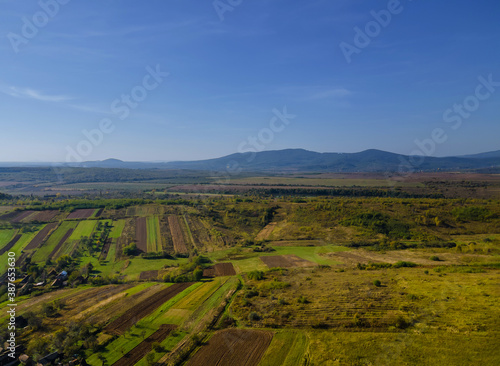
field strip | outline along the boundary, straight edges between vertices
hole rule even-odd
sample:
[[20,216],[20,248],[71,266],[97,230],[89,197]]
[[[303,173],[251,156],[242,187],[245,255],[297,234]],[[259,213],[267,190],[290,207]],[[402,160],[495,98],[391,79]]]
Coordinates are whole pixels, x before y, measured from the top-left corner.
[[190,228],[188,221],[185,214],[184,216],[183,214],[183,218],[186,228],[186,230],[192,245],[193,245],[194,248],[196,248],[196,245],[191,231]]
[[135,347],[116,362],[112,366],[129,366],[134,365],[153,349],[153,343],[161,343],[171,332],[177,328],[177,325],[166,324],[160,325],[160,329],[148,337],[142,342],[137,346]]
[[125,291],[122,292],[117,294],[105,300],[100,302],[81,312],[76,316],[75,315],[75,319],[80,319],[87,316],[89,313],[93,313],[97,311],[99,309],[104,307],[110,303],[114,301],[125,297],[129,294]]
[[147,254],[148,244],[147,221],[147,217],[140,217],[136,219],[136,244],[138,249]]
[[270,344],[273,337],[273,333],[267,331],[234,329],[226,329],[215,333],[209,340],[207,344],[201,347],[198,351],[186,364],[186,366],[212,365],[223,366],[257,366],[266,350]]
[[276,222],[272,222],[267,225],[259,232],[255,238],[257,240],[267,240],[274,230],[277,224]]
[[179,221],[177,216],[170,215],[169,217],[168,215],[168,221],[171,232],[175,252],[180,253],[188,253],[188,250],[184,240],[182,232]]
[[56,228],[58,225],[58,223],[50,223],[45,226],[42,230],[40,230],[30,243],[25,247],[25,250],[28,250],[35,249],[42,243],[44,239],[48,236],[49,232]]
[[0,255],[1,255],[10,250],[17,242],[20,238],[21,238],[22,234],[18,234],[8,242],[7,245],[0,250]]
[[56,246],[53,250],[49,257],[53,259],[64,243],[71,235],[72,234],[74,229],[72,228],[71,228],[67,230],[67,231]]
[[69,214],[66,218],[67,219],[86,219],[92,216],[96,210],[97,209],[77,209]]
[[109,324],[105,329],[109,333],[122,334],[141,319],[149,315],[164,303],[192,285],[194,283],[178,283],[170,286],[149,297],[142,302],[134,306],[121,316]]

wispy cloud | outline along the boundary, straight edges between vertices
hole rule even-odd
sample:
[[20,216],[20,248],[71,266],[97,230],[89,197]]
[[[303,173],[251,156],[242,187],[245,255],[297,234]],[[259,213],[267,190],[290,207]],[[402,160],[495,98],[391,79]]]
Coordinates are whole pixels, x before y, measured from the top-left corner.
[[40,101],[49,102],[61,102],[68,101],[74,98],[64,95],[49,95],[31,88],[23,88],[12,86],[8,86],[0,85],[0,91],[6,94],[16,98],[32,99]]
[[353,94],[352,93],[352,92],[344,88],[338,88],[334,89],[330,89],[321,91],[314,93],[307,98],[307,99],[311,100],[328,99],[332,99],[345,97]]

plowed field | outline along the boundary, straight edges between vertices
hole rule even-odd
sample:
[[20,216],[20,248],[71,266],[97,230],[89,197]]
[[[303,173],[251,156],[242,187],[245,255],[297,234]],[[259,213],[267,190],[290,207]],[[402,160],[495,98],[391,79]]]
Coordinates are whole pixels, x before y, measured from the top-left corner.
[[43,241],[47,236],[49,232],[50,232],[57,227],[58,223],[50,223],[45,226],[32,240],[26,247],[25,250],[27,250],[36,249]]
[[263,355],[271,342],[274,333],[257,330],[228,329],[217,332],[189,361],[186,365],[189,366],[210,365],[225,366],[257,366]]
[[171,231],[172,238],[173,240],[174,250],[179,253],[187,253],[188,251],[183,235],[181,227],[177,216],[169,216],[168,219],[169,226]]
[[270,268],[279,267],[285,268],[290,267],[307,267],[316,265],[314,263],[306,260],[299,257],[295,255],[280,255],[278,256],[264,256],[259,258]]
[[67,216],[67,219],[85,219],[91,217],[92,215],[95,211],[95,209],[78,209],[74,211]]
[[236,275],[236,273],[232,263],[218,263],[211,267],[205,269],[203,273],[204,277],[210,277],[229,276]]
[[147,252],[147,218],[145,217],[141,217],[136,219],[136,244],[138,249],[145,253]]

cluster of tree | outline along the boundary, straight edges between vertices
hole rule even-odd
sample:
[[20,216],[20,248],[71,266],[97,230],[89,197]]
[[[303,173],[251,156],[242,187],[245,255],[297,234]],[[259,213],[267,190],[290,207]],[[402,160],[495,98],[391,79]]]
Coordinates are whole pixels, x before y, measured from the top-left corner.
[[201,256],[197,256],[192,258],[190,262],[185,264],[180,265],[174,270],[164,276],[163,279],[166,282],[172,282],[174,283],[199,281],[203,276],[203,268],[210,264],[211,262],[208,258]]
[[379,212],[364,212],[347,219],[341,221],[341,224],[345,226],[356,226],[365,228],[379,234],[383,234],[391,238],[404,239],[410,239],[411,235],[409,225],[387,215]]
[[497,215],[492,214],[491,211],[484,207],[476,206],[471,206],[469,207],[459,207],[452,209],[452,213],[456,220],[461,222],[472,221],[482,221],[493,218],[497,217]]
[[[84,356],[85,349],[90,349],[95,352],[99,349],[99,345],[96,335],[96,329],[88,323],[80,323],[73,322],[61,327],[53,333],[45,337],[32,337],[27,346],[27,353],[31,355],[35,361],[43,357],[52,352],[57,352],[68,356],[68,360],[72,358],[76,355]],[[29,317],[39,317],[44,315],[34,314]]]
[[374,270],[384,268],[391,268],[416,267],[417,265],[416,263],[405,261],[399,261],[393,264],[389,263],[374,263],[364,264],[358,263],[356,267],[357,269],[362,270]]
[[249,193],[261,196],[265,196],[269,195],[274,196],[301,196],[305,197],[312,196],[347,197],[382,197],[405,198],[443,198],[444,196],[438,193],[426,194],[405,192],[400,190],[380,189],[354,188],[333,188],[329,189],[301,188],[281,188],[259,189],[250,190]]

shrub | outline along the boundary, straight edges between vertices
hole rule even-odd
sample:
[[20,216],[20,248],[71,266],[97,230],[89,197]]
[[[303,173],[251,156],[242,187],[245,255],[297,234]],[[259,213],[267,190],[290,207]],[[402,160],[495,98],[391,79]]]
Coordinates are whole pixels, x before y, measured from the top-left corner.
[[431,255],[430,260],[435,261],[440,261],[440,258],[437,256],[432,256]]
[[251,312],[248,316],[248,320],[253,321],[258,321],[262,318],[255,312]]
[[377,281],[376,279],[373,283],[376,287],[380,287],[381,285],[381,281],[377,279]]
[[392,265],[393,268],[410,267],[416,267],[417,265],[416,263],[405,261],[399,261]]
[[254,290],[250,290],[246,292],[244,296],[246,298],[250,298],[258,296],[260,294],[256,291]]
[[265,272],[256,270],[248,273],[248,278],[254,280],[263,280],[264,278],[264,273]]
[[305,296],[300,296],[297,300],[298,303],[302,304],[306,304],[310,302]]

